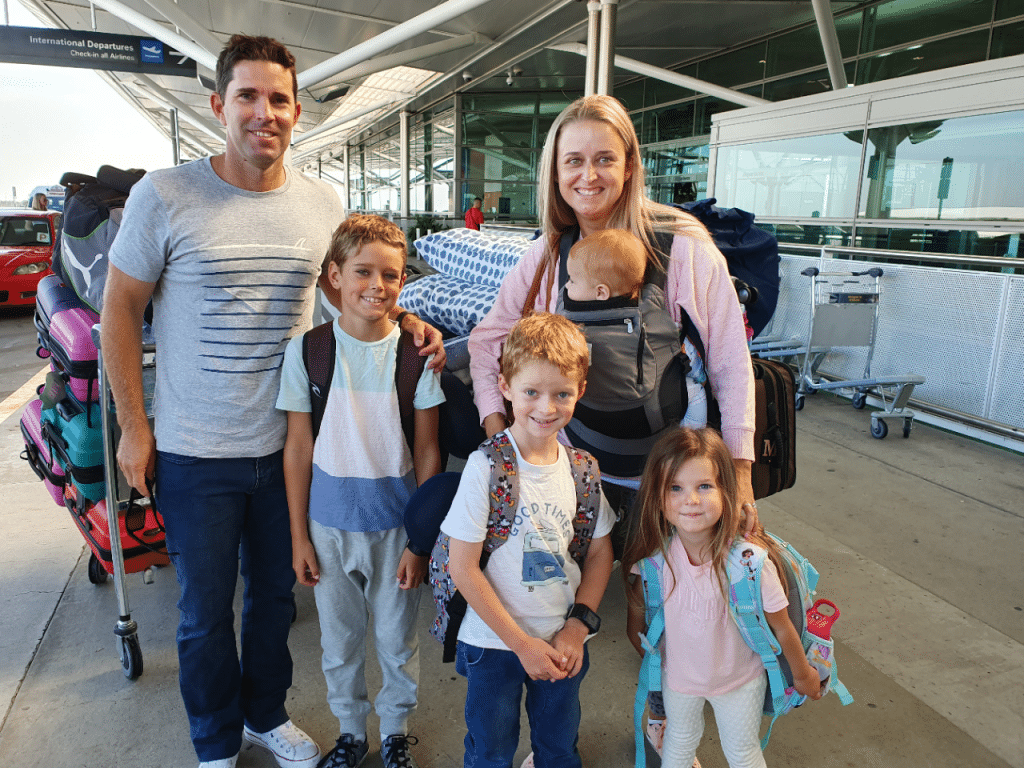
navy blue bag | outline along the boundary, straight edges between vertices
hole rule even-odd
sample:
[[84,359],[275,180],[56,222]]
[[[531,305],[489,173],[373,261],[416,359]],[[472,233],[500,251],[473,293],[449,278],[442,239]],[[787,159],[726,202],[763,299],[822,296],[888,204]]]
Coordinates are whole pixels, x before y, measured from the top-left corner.
[[758,299],[747,308],[747,317],[755,337],[767,326],[776,308],[780,287],[778,243],[774,236],[754,225],[754,215],[737,208],[726,209],[715,206],[716,198],[706,199],[676,206],[696,217],[709,231],[716,245],[726,258],[730,274],[756,289]]

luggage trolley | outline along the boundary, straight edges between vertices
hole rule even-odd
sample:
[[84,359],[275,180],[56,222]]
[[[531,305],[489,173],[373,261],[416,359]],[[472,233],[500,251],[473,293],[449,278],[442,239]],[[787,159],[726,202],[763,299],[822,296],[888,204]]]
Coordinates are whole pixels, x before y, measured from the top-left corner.
[[[877,331],[881,268],[873,267],[861,272],[822,272],[816,267],[809,267],[800,273],[810,278],[811,312],[806,342],[800,349],[788,350],[789,354],[802,355],[803,360],[798,381],[796,409],[802,409],[805,395],[821,390],[853,390],[852,405],[858,409],[864,408],[868,393],[874,393],[881,399],[884,411],[871,413],[871,435],[881,440],[888,434],[887,419],[903,419],[903,437],[909,437],[915,413],[906,406],[916,385],[925,383],[924,377],[913,374],[884,377],[871,376],[871,366]],[[818,373],[818,369],[830,350],[836,347],[867,347],[867,355],[863,377],[855,380],[825,380]]]
[[[121,531],[121,518],[125,518],[131,508],[149,510],[152,503],[150,499],[136,499],[134,493],[125,498],[118,481],[123,479],[118,470],[116,451],[119,434],[114,404],[102,360],[99,325],[93,327],[92,335],[97,348],[97,363],[100,394],[106,485],[106,507],[110,532]],[[126,584],[125,551],[120,535],[111,534],[110,547],[113,569],[113,578],[118,607],[118,619],[113,630],[117,639],[119,656],[124,674],[130,681],[137,678],[143,673],[143,659],[137,632],[138,626],[131,616]],[[143,344],[143,377],[144,399],[147,416],[152,420],[152,403],[155,378],[155,344]],[[152,561],[158,565],[166,562],[166,552],[147,546],[153,554]],[[147,583],[152,583],[152,565],[146,565],[142,578]]]

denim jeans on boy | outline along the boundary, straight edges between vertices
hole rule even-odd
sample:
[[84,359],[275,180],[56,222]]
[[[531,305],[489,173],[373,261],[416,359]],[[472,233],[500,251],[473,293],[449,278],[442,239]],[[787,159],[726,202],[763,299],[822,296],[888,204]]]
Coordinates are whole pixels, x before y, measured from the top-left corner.
[[[156,464],[156,501],[165,521],[168,549],[180,586],[178,643],[180,688],[190,723],[191,738],[200,761],[223,759],[239,753],[244,723],[257,732],[270,731],[286,721],[285,700],[292,678],[292,663],[287,644],[293,609],[294,572],[291,563],[290,533],[281,451],[274,454],[257,458],[209,459],[158,452]],[[233,601],[240,567],[245,585],[239,659],[234,628]]]
[[520,729],[520,704],[523,687],[526,687],[526,708],[531,731],[531,740],[536,768],[580,768],[582,764],[577,745],[581,714],[579,696],[580,686],[589,666],[588,652],[585,646],[582,669],[576,676],[556,681],[531,680],[517,657],[512,651],[480,648],[460,642],[457,646],[456,671],[467,678],[468,685],[465,711],[466,727],[464,768],[510,768],[518,745]]

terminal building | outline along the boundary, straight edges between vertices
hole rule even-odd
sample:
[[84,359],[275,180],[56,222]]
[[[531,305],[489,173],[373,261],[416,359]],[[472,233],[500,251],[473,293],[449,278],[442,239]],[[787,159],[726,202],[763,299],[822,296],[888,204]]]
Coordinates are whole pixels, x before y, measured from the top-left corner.
[[[163,43],[172,62],[196,62],[186,73],[108,70],[100,74],[169,139],[168,165],[223,152],[223,129],[208,109],[216,54],[233,32],[274,36],[296,55],[302,115],[290,149],[292,166],[332,182],[349,210],[381,213],[413,231],[461,227],[466,208],[480,196],[487,230],[530,237],[537,222],[536,169],[548,130],[562,108],[588,91],[611,93],[626,105],[640,138],[649,195],[668,204],[714,197],[720,206],[746,209],[778,238],[782,257],[779,307],[765,334],[782,344],[807,335],[814,304],[806,271],[883,270],[871,373],[923,377],[909,404],[917,421],[939,427],[876,441],[868,433],[869,415],[825,395],[797,415],[799,472],[796,486],[760,503],[766,526],[795,545],[822,570],[822,590],[842,606],[836,651],[856,703],[843,709],[830,697],[780,721],[767,752],[768,764],[1024,768],[1024,581],[1016,567],[1022,540],[1020,454],[1024,453],[1024,183],[1024,0],[387,0],[19,0],[47,29],[132,36]],[[124,682],[110,633],[118,609],[110,590],[86,583],[86,552],[76,528],[14,454],[23,446],[13,409],[2,417],[10,450],[0,468],[7,536],[0,593],[8,608],[2,643],[0,765],[194,765],[177,689],[175,578],[159,571],[152,586],[132,585],[146,660],[146,674],[135,683]],[[638,659],[625,639],[625,601],[615,575],[601,608],[605,628],[590,646],[594,661],[585,686],[584,764],[617,768],[634,764],[631,721]],[[424,596],[418,759],[426,766],[462,765],[462,682],[425,632],[430,600]],[[298,611],[290,642],[297,666],[288,709],[323,744],[338,724],[325,705],[312,591],[297,589]],[[857,380],[869,361],[863,347],[827,348],[818,370],[828,379]],[[711,722],[699,755],[706,768],[725,766]],[[254,752],[244,752],[238,765],[267,766]],[[515,765],[530,751],[525,735]]]
[[[293,165],[334,183],[349,210],[381,213],[419,231],[458,226],[474,198],[481,197],[486,225],[535,227],[537,162],[549,127],[562,108],[585,92],[611,93],[627,106],[637,130],[650,197],[671,204],[714,196],[720,205],[748,210],[784,244],[783,297],[771,334],[780,339],[805,335],[810,309],[799,272],[817,258],[876,261],[894,264],[882,286],[890,293],[880,313],[874,371],[922,374],[928,382],[914,394],[928,419],[1024,451],[1024,402],[1017,387],[1024,364],[1021,322],[1024,194],[1024,0],[607,0],[603,3],[572,0],[458,0],[389,2],[373,13],[345,0],[180,0],[67,2],[63,0],[23,0],[45,24],[62,29],[153,36],[197,62],[197,77],[110,71],[103,76],[173,141],[175,162],[220,152],[222,133],[207,109],[211,72],[223,41],[234,31],[275,36],[295,52],[303,113],[291,149]],[[855,379],[864,355],[834,354],[821,371]]]

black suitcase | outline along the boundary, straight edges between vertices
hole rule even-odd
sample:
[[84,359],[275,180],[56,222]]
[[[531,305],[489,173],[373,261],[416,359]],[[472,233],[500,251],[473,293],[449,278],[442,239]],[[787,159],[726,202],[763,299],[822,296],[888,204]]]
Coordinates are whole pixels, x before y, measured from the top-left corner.
[[774,360],[764,360],[754,357],[752,361],[755,383],[755,432],[754,436],[755,458],[752,468],[752,483],[755,498],[762,498],[793,486],[796,478],[796,426],[795,409],[796,387],[792,370],[786,365]]

